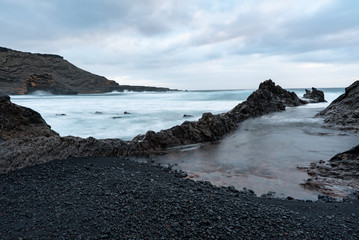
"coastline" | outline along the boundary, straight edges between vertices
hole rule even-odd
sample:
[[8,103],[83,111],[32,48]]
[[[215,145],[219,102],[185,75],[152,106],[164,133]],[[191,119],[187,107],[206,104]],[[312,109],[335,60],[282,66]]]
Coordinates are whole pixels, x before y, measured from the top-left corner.
[[[270,193],[262,198],[256,197],[251,190],[238,191],[233,187],[216,187],[208,182],[197,182],[183,178],[185,174],[167,168],[135,162],[123,156],[141,156],[158,152],[171,147],[182,146],[188,144],[214,141],[229,133],[241,121],[277,111],[284,111],[286,106],[297,106],[305,103],[293,93],[288,93],[270,81],[266,82],[244,102],[238,105],[227,113],[215,115],[206,112],[198,122],[188,122],[157,133],[150,131],[135,138],[133,146],[119,139],[98,140],[93,138],[60,137],[49,127],[39,114],[30,109],[12,105],[8,96],[0,98],[2,105],[15,108],[14,118],[18,112],[22,118],[15,120],[4,118],[4,127],[15,131],[2,132],[0,146],[13,150],[0,149],[11,161],[15,155],[19,162],[15,162],[8,173],[0,175],[1,202],[0,217],[0,237],[39,238],[49,238],[56,237],[85,239],[128,238],[201,238],[230,239],[247,238],[266,239],[270,238],[283,239],[339,238],[356,239],[359,235],[358,223],[359,203],[356,195],[350,196],[340,203],[329,197],[320,196],[318,202],[294,200],[291,196],[286,199],[271,199]],[[45,131],[48,136],[43,136],[40,130]],[[14,151],[13,146],[21,147]]]

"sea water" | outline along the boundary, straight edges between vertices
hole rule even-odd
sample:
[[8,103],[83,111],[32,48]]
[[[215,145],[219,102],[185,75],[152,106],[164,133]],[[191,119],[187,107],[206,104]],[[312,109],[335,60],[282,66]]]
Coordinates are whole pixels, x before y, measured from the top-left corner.
[[[164,164],[170,164],[189,173],[189,177],[200,180],[207,180],[219,186],[233,185],[238,189],[245,187],[253,189],[258,195],[269,191],[276,192],[277,196],[290,196],[301,199],[315,199],[318,193],[304,190],[300,185],[308,176],[305,172],[297,169],[298,166],[307,166],[312,162],[329,159],[337,153],[347,150],[359,142],[359,135],[326,128],[322,118],[314,118],[314,115],[326,107],[333,100],[345,91],[342,87],[335,89],[323,89],[327,103],[310,104],[298,107],[288,108],[283,112],[273,113],[257,118],[247,120],[240,124],[238,128],[218,142],[177,148],[162,156],[156,156],[155,160]],[[105,94],[96,94],[67,96],[51,95],[39,92],[33,95],[11,96],[12,101],[17,104],[32,108],[40,113],[50,126],[62,136],[70,135],[84,137],[92,136],[96,138],[120,138],[124,140],[129,140],[139,134],[144,134],[149,130],[158,131],[180,124],[184,121],[197,121],[204,112],[220,113],[227,112],[249,96],[254,90],[219,90],[215,91],[148,92],[116,92]],[[302,97],[305,89],[288,89],[295,92]],[[184,115],[191,116],[184,119]]]

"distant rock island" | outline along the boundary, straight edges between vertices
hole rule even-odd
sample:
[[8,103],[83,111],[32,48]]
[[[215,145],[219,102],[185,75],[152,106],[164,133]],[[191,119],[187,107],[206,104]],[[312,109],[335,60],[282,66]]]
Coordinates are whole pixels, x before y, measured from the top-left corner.
[[37,90],[46,91],[55,94],[100,93],[116,91],[122,92],[126,90],[131,91],[174,91],[168,88],[141,86],[119,85],[116,81],[106,79],[105,77],[90,73],[77,67],[66,60],[62,56],[50,54],[33,53],[17,51],[6,48],[0,47],[0,93],[10,95],[29,94]]

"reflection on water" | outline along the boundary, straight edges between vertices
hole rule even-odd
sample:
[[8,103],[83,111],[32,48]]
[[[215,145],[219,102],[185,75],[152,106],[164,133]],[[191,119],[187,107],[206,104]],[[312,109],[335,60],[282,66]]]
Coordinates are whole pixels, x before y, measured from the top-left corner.
[[163,156],[157,156],[156,161],[166,164],[177,164],[176,167],[187,172],[191,178],[202,180],[208,180],[216,185],[223,186],[233,185],[238,189],[246,187],[254,190],[257,196],[270,191],[276,192],[278,196],[290,196],[300,199],[317,199],[318,193],[304,190],[299,184],[309,177],[305,172],[298,170],[296,166],[308,166],[311,162],[329,159],[339,152],[347,150],[359,142],[359,134],[345,133],[335,130],[325,128],[322,119],[312,117],[324,107],[313,104],[305,107],[289,108],[284,112],[271,114],[258,118],[248,120],[240,124],[239,128],[220,142],[202,145],[192,146],[181,149],[174,150]]

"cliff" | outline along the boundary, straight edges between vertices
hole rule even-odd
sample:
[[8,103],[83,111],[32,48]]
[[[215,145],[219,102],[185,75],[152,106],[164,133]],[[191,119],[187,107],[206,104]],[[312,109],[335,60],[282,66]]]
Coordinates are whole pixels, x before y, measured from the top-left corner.
[[50,92],[54,94],[97,93],[128,90],[131,91],[171,91],[167,88],[136,86],[120,85],[114,81],[109,80],[104,77],[93,74],[79,68],[67,61],[62,57],[57,55],[22,52],[0,47],[0,93],[5,94],[27,94],[38,90],[42,90]]

